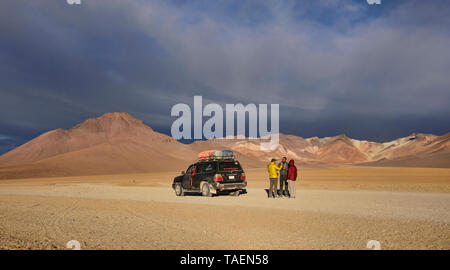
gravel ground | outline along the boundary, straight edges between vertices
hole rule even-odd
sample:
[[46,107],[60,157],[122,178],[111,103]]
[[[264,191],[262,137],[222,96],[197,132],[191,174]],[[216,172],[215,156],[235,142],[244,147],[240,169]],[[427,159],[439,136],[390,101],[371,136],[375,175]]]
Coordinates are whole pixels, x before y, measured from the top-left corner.
[[16,186],[0,186],[0,249],[66,249],[67,241],[78,240],[82,249],[365,249],[369,240],[379,240],[382,249],[450,249],[450,193],[426,193],[353,190],[349,191],[298,189],[296,199],[268,199],[264,188],[250,188],[247,193],[238,197],[222,196],[207,198],[195,196],[176,197],[169,187],[133,187],[99,184],[56,184],[52,185]]

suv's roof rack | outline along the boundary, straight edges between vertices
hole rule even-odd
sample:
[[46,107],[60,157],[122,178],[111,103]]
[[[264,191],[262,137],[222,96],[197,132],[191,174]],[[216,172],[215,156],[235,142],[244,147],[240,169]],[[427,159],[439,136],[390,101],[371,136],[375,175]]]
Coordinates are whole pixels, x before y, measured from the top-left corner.
[[199,157],[198,162],[202,162],[219,161],[236,161],[236,158],[234,157],[228,157],[226,158],[214,158],[200,159]]
[[212,161],[235,160],[235,158],[234,154],[232,150],[209,150],[198,153],[198,157],[199,161]]

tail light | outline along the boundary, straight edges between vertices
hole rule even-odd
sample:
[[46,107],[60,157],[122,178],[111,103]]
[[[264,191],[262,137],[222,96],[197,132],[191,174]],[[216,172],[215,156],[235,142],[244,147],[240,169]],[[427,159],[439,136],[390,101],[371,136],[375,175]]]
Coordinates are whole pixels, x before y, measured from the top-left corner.
[[219,182],[219,181],[223,181],[223,176],[220,174],[215,174],[213,180]]
[[242,173],[240,177],[240,180],[246,180],[246,176],[245,173]]

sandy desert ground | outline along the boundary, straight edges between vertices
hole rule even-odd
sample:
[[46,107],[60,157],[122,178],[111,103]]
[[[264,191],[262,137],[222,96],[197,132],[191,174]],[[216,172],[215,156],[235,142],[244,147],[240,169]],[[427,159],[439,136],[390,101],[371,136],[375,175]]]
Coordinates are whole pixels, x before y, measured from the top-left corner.
[[250,169],[246,171],[249,184],[248,192],[238,197],[222,196],[207,198],[195,195],[182,197],[176,197],[170,187],[171,181],[176,172],[159,173],[6,180],[0,181],[0,249],[66,249],[66,243],[71,240],[79,241],[82,249],[365,249],[369,240],[379,240],[382,249],[450,249],[450,169],[410,168],[378,168],[350,167],[323,169],[301,169],[296,199],[268,199],[264,189],[267,185],[265,169]]

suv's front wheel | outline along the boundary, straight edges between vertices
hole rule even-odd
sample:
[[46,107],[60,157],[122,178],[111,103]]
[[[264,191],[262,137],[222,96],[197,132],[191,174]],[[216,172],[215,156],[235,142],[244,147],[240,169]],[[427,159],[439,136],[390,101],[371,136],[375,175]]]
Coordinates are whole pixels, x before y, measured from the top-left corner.
[[176,183],[175,186],[175,190],[176,196],[184,196],[184,191],[181,185],[181,183]]
[[203,183],[201,191],[202,191],[202,196],[210,197],[212,196],[209,185],[208,183]]

